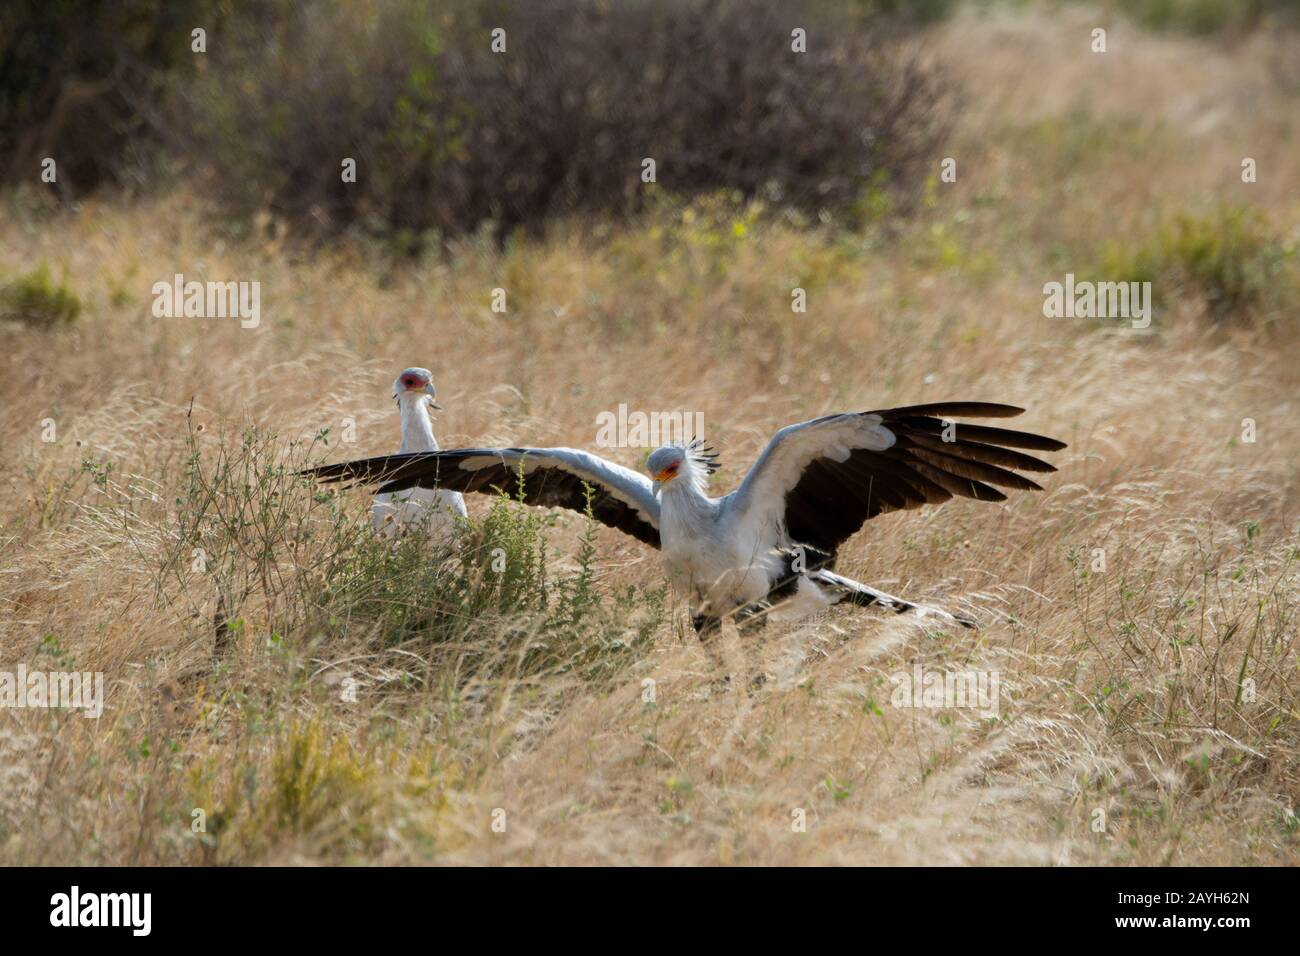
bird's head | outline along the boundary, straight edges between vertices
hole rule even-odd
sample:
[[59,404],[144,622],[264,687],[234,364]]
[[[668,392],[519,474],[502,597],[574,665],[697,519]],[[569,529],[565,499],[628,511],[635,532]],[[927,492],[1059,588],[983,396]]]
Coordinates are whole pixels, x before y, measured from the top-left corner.
[[646,468],[653,480],[661,484],[665,484],[677,478],[686,464],[686,451],[682,446],[674,445],[668,445],[657,449],[649,455],[646,461]]
[[426,398],[431,407],[441,410],[441,406],[435,401],[436,391],[432,381],[432,374],[428,369],[417,367],[404,369],[393,384],[393,397],[399,405],[405,402],[422,400]]
[[646,470],[654,480],[657,488],[666,488],[683,477],[701,491],[706,490],[708,477],[719,467],[716,452],[699,439],[686,444],[672,444],[660,447],[650,454],[646,461]]

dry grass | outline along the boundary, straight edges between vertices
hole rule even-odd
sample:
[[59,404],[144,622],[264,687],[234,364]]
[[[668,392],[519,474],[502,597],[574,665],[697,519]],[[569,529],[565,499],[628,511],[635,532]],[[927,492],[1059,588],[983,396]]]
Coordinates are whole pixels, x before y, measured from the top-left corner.
[[[0,278],[57,262],[85,307],[71,328],[0,330],[8,366],[0,388],[0,663],[56,669],[55,660],[107,675],[105,716],[14,710],[0,721],[0,859],[14,863],[377,862],[518,863],[1293,863],[1297,862],[1300,417],[1300,325],[1207,324],[1193,298],[1174,294],[1147,337],[1042,316],[1041,284],[1090,266],[1101,243],[1209,201],[1260,204],[1283,237],[1299,229],[1296,91],[1270,72],[1286,39],[1257,37],[1232,48],[1111,28],[1112,56],[1087,53],[1088,17],[1073,10],[1047,19],[1021,13],[947,23],[926,39],[962,82],[971,105],[951,147],[960,177],[897,235],[834,236],[744,221],[744,211],[699,205],[688,222],[666,210],[630,232],[577,227],[498,253],[486,244],[398,269],[357,247],[300,257],[270,224],[262,237],[223,240],[206,210],[181,193],[124,207],[104,200],[58,216],[12,203],[0,228]],[[562,666],[453,671],[502,648],[473,629],[451,649],[330,627],[314,562],[360,548],[345,519],[365,516],[362,495],[336,506],[283,479],[273,502],[255,467],[247,502],[272,535],[268,550],[230,557],[239,623],[223,661],[212,664],[216,586],[175,566],[188,552],[174,499],[185,494],[188,423],[210,469],[221,438],[236,455],[245,425],[275,437],[247,454],[300,458],[318,430],[355,418],[357,443],[322,449],[330,458],[388,451],[397,439],[387,383],[410,363],[435,369],[444,443],[594,444],[596,414],[616,407],[700,410],[725,462],[716,487],[729,488],[776,426],[827,411],[951,398],[1015,402],[1030,408],[1024,426],[1071,442],[1045,492],[995,506],[961,502],[873,522],[844,554],[845,571],[906,594],[979,610],[988,622],[979,632],[928,631],[907,620],[847,609],[751,640],[724,634],[722,671],[674,619],[611,674],[594,679]],[[999,719],[890,707],[888,676],[914,663],[1000,671],[1005,690]],[[150,317],[148,288],[173,274],[262,282],[263,326]],[[599,534],[601,588],[662,583],[655,555],[612,532]],[[546,532],[556,556],[576,553],[584,522],[570,515]],[[1241,155],[1259,159],[1261,182],[1245,187],[1236,177]],[[808,288],[809,314],[790,314],[792,286]],[[492,288],[508,290],[508,314],[489,311]],[[360,682],[355,704],[338,691],[344,674]],[[1241,442],[1242,419],[1257,422],[1258,442]],[[57,443],[39,441],[45,418],[57,422]],[[207,833],[191,832],[192,809],[206,812]],[[791,832],[794,809],[807,811],[807,832]]]

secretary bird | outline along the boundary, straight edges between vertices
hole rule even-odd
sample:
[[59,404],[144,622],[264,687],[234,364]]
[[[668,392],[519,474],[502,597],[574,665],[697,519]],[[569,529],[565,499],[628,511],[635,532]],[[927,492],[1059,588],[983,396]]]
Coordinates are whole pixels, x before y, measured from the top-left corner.
[[1052,464],[1017,450],[1058,451],[1066,443],[1036,434],[950,421],[950,417],[1001,418],[1022,414],[1021,407],[981,402],[944,402],[822,417],[779,429],[735,491],[716,499],[707,494],[707,480],[719,465],[716,453],[699,441],[658,447],[646,460],[647,477],[588,452],[567,448],[476,448],[392,455],[316,467],[302,473],[324,482],[382,483],[383,494],[419,488],[507,494],[528,504],[586,512],[589,501],[593,518],[662,550],[665,567],[674,588],[692,603],[692,623],[702,635],[715,629],[730,614],[740,623],[777,610],[792,618],[842,602],[863,606],[875,605],[975,626],[975,621],[900,599],[832,571],[839,547],[871,517],[962,497],[985,501],[1005,501],[1001,488],[1041,490],[1040,486],[1016,471],[1055,472]]
[[[382,490],[375,495],[371,516],[372,526],[382,536],[394,538],[413,526],[424,528],[434,544],[449,544],[454,536],[457,517],[468,517],[463,495],[456,491],[423,487],[409,487],[403,490]],[[431,372],[426,368],[412,367],[404,370],[392,384],[392,396],[400,411],[401,425],[400,455],[438,451],[440,447],[433,433],[430,409],[442,410],[435,400],[436,394]]]

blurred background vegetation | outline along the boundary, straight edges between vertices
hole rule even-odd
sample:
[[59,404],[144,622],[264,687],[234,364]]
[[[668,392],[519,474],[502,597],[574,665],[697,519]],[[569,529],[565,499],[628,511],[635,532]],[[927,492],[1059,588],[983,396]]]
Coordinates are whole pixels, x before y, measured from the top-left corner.
[[[733,0],[503,2],[491,0],[361,0],[309,5],[280,0],[89,3],[22,0],[6,6],[0,62],[6,183],[26,179],[44,156],[59,157],[59,194],[70,199],[112,182],[137,188],[171,174],[201,181],[238,222],[265,210],[317,236],[352,228],[411,244],[489,227],[500,237],[570,212],[628,213],[643,201],[642,160],[655,159],[657,179],[677,195],[728,188],[815,216],[860,217],[869,190],[915,193],[919,164],[943,129],[937,78],[893,42],[913,23],[942,13],[946,3],[904,8],[890,2]],[[807,54],[792,52],[791,23],[808,30]],[[206,53],[190,53],[193,28],[205,29]],[[356,183],[342,182],[342,159],[356,160]],[[506,54],[492,51],[492,30],[505,30]]]
[[[907,229],[907,213],[934,206],[935,165],[968,98],[914,38],[955,13],[955,0],[348,0],[320,5],[287,0],[12,0],[0,10],[0,190],[15,190],[39,206],[75,203],[93,193],[160,194],[179,186],[205,202],[209,223],[236,236],[257,231],[313,244],[345,235],[375,242],[389,260],[480,233],[498,242],[574,217],[599,229],[648,208],[691,209],[684,227],[705,233],[701,244],[724,253],[761,216],[778,216],[795,227]],[[1099,275],[1163,280],[1162,286],[1198,293],[1216,320],[1250,310],[1276,316],[1295,298],[1295,247],[1261,210],[1211,204],[1110,236],[1083,253]],[[1152,29],[1228,45],[1275,26],[1300,37],[1300,0],[1136,0],[1093,7],[1101,24],[1122,15]],[[1097,125],[1083,104],[1065,128],[1033,124],[1000,131],[1022,148],[1071,166],[1099,149],[1153,134]],[[43,261],[0,286],[0,316],[48,328],[77,318],[76,294]],[[918,256],[990,276],[996,264],[958,249],[952,223],[938,222],[912,244]],[[975,0],[967,6],[991,17],[1030,5],[1053,14],[1086,8],[1073,0]],[[58,160],[56,183],[37,186],[44,157]],[[791,24],[806,29],[806,53],[792,52]],[[1294,63],[1277,67],[1278,82],[1300,86]],[[646,159],[655,160],[655,183],[642,181]],[[355,162],[355,181],[344,182],[343,160]],[[496,29],[504,30],[505,53],[493,52]]]
[[[654,158],[659,186],[672,198],[725,190],[817,221],[854,225],[911,204],[956,106],[941,73],[902,42],[913,29],[950,16],[955,0],[549,0],[345,0],[320,5],[283,0],[10,0],[0,11],[0,170],[3,184],[30,182],[43,157],[58,157],[57,197],[67,202],[109,184],[136,191],[181,176],[218,201],[236,225],[268,213],[310,238],[354,230],[415,250],[429,240],[489,229],[498,239],[577,211],[621,216],[641,208],[649,194],[640,181],[643,159]],[[1102,5],[1157,29],[1223,36],[1300,18],[1300,0],[1136,0]],[[807,53],[792,53],[791,23],[807,30]],[[356,183],[342,182],[343,159],[356,160]],[[507,54],[493,52],[492,34],[504,29]],[[195,29],[205,30],[203,54],[191,50]]]

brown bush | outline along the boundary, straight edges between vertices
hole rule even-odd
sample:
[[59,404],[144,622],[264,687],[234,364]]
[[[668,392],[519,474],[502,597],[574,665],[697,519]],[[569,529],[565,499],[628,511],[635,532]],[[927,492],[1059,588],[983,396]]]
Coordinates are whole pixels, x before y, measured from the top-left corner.
[[[194,125],[193,157],[211,170],[218,194],[245,216],[266,207],[291,221],[331,231],[354,226],[390,236],[454,235],[492,225],[498,236],[571,212],[625,213],[656,189],[679,195],[730,188],[819,214],[852,216],[868,190],[908,190],[939,129],[934,78],[897,50],[867,17],[777,0],[713,3],[691,0],[610,4],[596,0],[435,4],[422,0],[288,7],[273,31],[230,38],[183,104]],[[807,30],[807,53],[793,53],[791,32],[796,26]],[[357,159],[357,183],[342,182],[343,158]],[[657,184],[642,183],[642,160],[655,159]],[[493,29],[505,29],[506,52],[491,51]]]

